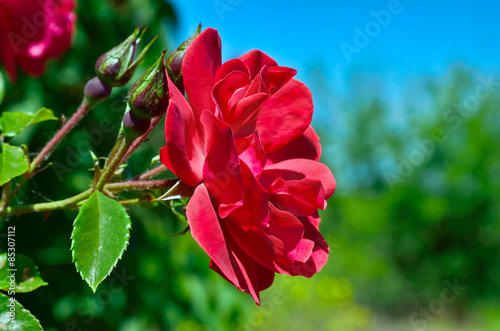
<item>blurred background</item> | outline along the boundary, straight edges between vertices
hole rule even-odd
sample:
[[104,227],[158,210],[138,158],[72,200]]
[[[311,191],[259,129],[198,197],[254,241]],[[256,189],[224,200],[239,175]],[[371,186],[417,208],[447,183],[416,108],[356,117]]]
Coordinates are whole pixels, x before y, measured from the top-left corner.
[[[95,295],[81,279],[71,262],[70,237],[75,211],[54,212],[50,215],[29,214],[12,220],[16,226],[17,252],[33,258],[49,286],[15,297],[40,320],[45,330],[138,330],[500,330],[500,186],[500,88],[499,3],[483,0],[434,2],[426,0],[332,2],[217,0],[213,1],[111,0],[78,1],[78,29],[73,47],[57,62],[51,61],[45,76],[35,80],[22,75],[16,84],[6,83],[7,93],[1,111],[35,111],[43,105],[68,118],[79,104],[85,82],[93,76],[93,64],[99,55],[124,39],[139,25],[149,25],[148,38],[160,35],[139,75],[166,49],[172,49],[193,33],[198,23],[220,30],[224,61],[258,47],[283,65],[297,69],[299,78],[312,90],[316,108],[313,124],[323,140],[323,162],[329,165],[337,180],[337,191],[322,216],[321,231],[332,249],[327,267],[310,279],[278,276],[273,286],[262,293],[262,306],[256,306],[248,294],[240,292],[208,268],[209,259],[189,235],[170,237],[186,227],[165,206],[130,208],[133,224],[130,245],[112,275],[100,285]],[[111,149],[125,103],[126,88],[114,91],[111,100],[97,107],[52,155],[54,166],[36,177],[15,203],[57,200],[86,190],[92,175],[89,148],[102,157]],[[142,173],[164,143],[161,126],[131,160],[125,178]],[[60,125],[49,122],[33,127],[14,140],[16,144],[29,143],[32,151],[39,150]],[[116,124],[115,132],[103,136],[101,126],[109,118]]]

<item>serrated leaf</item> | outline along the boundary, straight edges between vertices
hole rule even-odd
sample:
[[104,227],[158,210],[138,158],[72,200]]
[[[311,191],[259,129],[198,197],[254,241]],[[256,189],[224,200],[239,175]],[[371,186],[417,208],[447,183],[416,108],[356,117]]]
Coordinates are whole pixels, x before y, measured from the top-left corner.
[[48,285],[41,277],[37,267],[31,259],[19,254],[15,254],[15,264],[14,268],[9,266],[7,253],[0,254],[0,289],[8,291],[10,286],[10,279],[6,277],[12,273],[8,269],[18,269],[15,273],[15,291],[19,293],[30,292],[42,286]]
[[0,130],[2,131],[2,135],[10,137],[16,136],[20,132],[26,127],[34,124],[49,120],[57,120],[57,117],[54,116],[52,111],[46,108],[41,108],[34,114],[30,113],[20,112],[4,112],[0,119]]
[[28,159],[24,152],[22,148],[16,146],[12,146],[6,143],[2,143],[2,151],[0,154],[0,185],[2,185],[9,181],[13,178],[21,175],[27,171],[29,167]]
[[[43,330],[38,320],[16,300],[11,300],[11,297],[5,295],[0,293],[0,330],[19,331],[39,331]],[[11,312],[11,307],[13,307],[15,312],[15,316],[13,319],[11,315],[12,311]]]
[[121,257],[127,246],[130,234],[131,223],[128,215],[125,209],[119,202],[108,197],[101,192],[95,191],[82,206],[73,226],[71,250],[74,262],[77,270],[92,289],[95,292],[98,285],[107,277]]

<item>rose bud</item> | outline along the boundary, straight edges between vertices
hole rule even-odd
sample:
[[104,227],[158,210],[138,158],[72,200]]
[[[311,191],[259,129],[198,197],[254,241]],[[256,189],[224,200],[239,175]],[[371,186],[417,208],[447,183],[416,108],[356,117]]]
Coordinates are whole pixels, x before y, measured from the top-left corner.
[[123,117],[122,126],[125,133],[125,136],[128,141],[134,140],[144,134],[149,129],[151,121],[149,119],[136,116],[132,111],[127,111]]
[[200,34],[201,28],[201,24],[200,24],[194,34],[188,39],[181,44],[177,49],[170,53],[168,57],[164,61],[164,63],[170,78],[179,89],[183,93],[184,89],[182,78],[182,62],[187,49],[190,45],[193,40]]
[[166,112],[169,100],[168,99],[168,91],[166,77],[166,71],[164,65],[164,59],[165,51],[163,53],[153,66],[152,66],[134,83],[129,92],[128,101],[132,113],[138,117],[150,119],[154,117],[162,115]]
[[95,66],[96,74],[103,82],[112,87],[119,87],[125,85],[131,78],[144,57],[146,53],[156,38],[156,37],[147,45],[143,49],[139,56],[135,57],[137,47],[141,40],[146,29],[139,27],[137,27],[133,34],[120,44],[109,51],[100,56],[96,62]]
[[101,81],[97,76],[88,81],[84,89],[84,96],[87,100],[91,104],[95,105],[106,100],[110,96],[111,92],[111,87]]

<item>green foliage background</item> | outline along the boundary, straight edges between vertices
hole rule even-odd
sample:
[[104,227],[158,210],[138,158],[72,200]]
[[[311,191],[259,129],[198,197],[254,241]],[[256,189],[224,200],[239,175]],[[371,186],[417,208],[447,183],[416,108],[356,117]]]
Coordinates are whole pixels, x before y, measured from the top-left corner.
[[[273,286],[262,294],[262,307],[257,307],[248,295],[240,292],[208,268],[208,258],[189,235],[169,237],[184,230],[185,226],[166,206],[130,207],[132,226],[130,244],[114,274],[100,285],[95,295],[80,277],[71,262],[70,239],[75,211],[55,212],[49,215],[32,214],[10,219],[8,224],[16,224],[16,252],[32,258],[49,285],[30,293],[20,293],[15,297],[39,319],[46,330],[369,330],[479,330],[500,329],[499,275],[500,271],[500,209],[498,203],[500,188],[499,118],[500,92],[497,85],[475,108],[467,107],[465,100],[475,94],[482,74],[459,65],[443,78],[417,80],[404,98],[404,120],[397,124],[392,117],[389,103],[378,90],[353,78],[349,95],[341,97],[326,89],[320,74],[310,72],[316,83],[310,86],[322,113],[315,116],[340,116],[343,129],[332,130],[322,121],[316,122],[325,150],[323,161],[331,167],[339,187],[322,216],[322,231],[331,247],[330,261],[322,271],[310,279],[278,276]],[[122,1],[87,0],[79,2],[77,35],[73,48],[58,62],[51,62],[46,75],[38,80],[22,76],[16,84],[6,83],[5,99],[0,111],[35,111],[43,106],[53,110],[59,116],[69,117],[81,100],[84,83],[93,76],[93,64],[100,54],[120,42],[138,25],[150,25],[147,37],[159,36],[140,73],[166,48],[173,49],[168,32],[174,30],[178,19],[169,5],[162,0]],[[90,150],[105,157],[114,143],[125,101],[126,88],[114,91],[110,101],[98,106],[60,146],[51,158],[55,165],[38,175],[13,204],[56,200],[78,193],[87,188],[92,175]],[[133,177],[145,170],[164,142],[161,126],[132,158],[124,177]],[[31,152],[39,150],[61,124],[51,121],[30,128],[14,140],[15,144],[29,143]],[[446,287],[445,280],[467,286],[463,292],[437,312],[431,309]],[[397,170],[420,150],[424,157],[404,172]],[[425,151],[421,142],[431,141],[436,128],[445,135]],[[411,323],[413,313],[420,322],[420,328]],[[420,309],[427,309],[431,313],[425,317]],[[3,233],[8,222],[2,219]],[[102,135],[103,126],[111,130]]]

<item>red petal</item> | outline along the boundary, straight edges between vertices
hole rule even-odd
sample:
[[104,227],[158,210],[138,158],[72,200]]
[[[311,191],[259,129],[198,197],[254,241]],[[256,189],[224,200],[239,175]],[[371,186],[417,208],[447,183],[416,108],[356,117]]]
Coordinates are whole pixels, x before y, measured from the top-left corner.
[[303,134],[298,138],[294,140],[288,144],[279,149],[267,154],[268,161],[267,159],[268,164],[272,164],[280,162],[285,160],[298,158],[309,159],[316,161],[318,161],[320,157],[321,153],[321,147],[318,135],[317,135],[312,127],[313,126],[309,126]]
[[212,205],[208,191],[202,183],[196,190],[187,207],[187,216],[192,236],[212,259],[210,267],[236,286],[240,290],[249,292],[258,305],[260,304],[259,293],[262,290],[270,286],[274,277],[274,273],[258,264],[239,248],[230,237],[228,237],[219,220]]
[[160,151],[160,156],[161,162],[173,172],[186,184],[193,187],[199,184],[202,180],[203,163],[205,159],[205,149],[201,132],[192,110],[189,104],[176,87],[167,76],[170,94],[170,100],[166,118],[165,127],[166,145]]
[[267,55],[259,50],[253,50],[238,58],[245,63],[249,70],[252,79],[259,73],[263,66],[272,67],[277,65],[276,61],[271,58]]
[[270,93],[274,94],[293,78],[296,75],[297,71],[291,68],[283,67],[275,66],[277,67],[271,67],[267,69],[265,73],[263,78],[266,85]]
[[318,209],[326,209],[326,202],[324,198],[324,190],[322,184],[319,180],[308,179],[285,181],[278,177],[275,182],[268,187],[268,193],[273,204],[283,210],[286,210],[297,216],[298,215],[306,216],[314,212]]
[[260,175],[266,163],[266,156],[261,144],[260,139],[257,133],[253,135],[253,138],[248,148],[239,155],[240,159],[248,166],[256,178]]
[[237,153],[231,128],[228,124],[221,121],[208,111],[204,111],[201,116],[201,120],[203,124],[205,135],[206,150],[207,154],[203,170],[203,177],[205,184],[212,195],[219,204],[219,215],[223,218],[227,216],[231,211],[243,204],[244,185]]
[[212,88],[214,84],[214,78],[217,71],[221,65],[221,43],[217,30],[208,28],[195,38],[187,50],[182,65],[183,80],[186,92],[195,114],[198,119],[200,117],[203,110],[208,110],[213,111],[212,92]]
[[249,82],[250,80],[250,74],[246,65],[239,59],[234,59],[227,61],[221,65],[221,66],[217,71],[214,79],[214,83],[217,83],[231,73],[235,71],[241,72],[242,73],[249,77]]
[[270,224],[269,230],[272,235],[278,238],[283,242],[285,255],[287,255],[291,252],[295,250],[301,239],[304,233],[304,227],[302,223],[295,217],[291,213],[284,211],[280,210],[271,204],[269,204],[271,213],[269,225]]
[[286,181],[289,180],[300,180],[305,178],[318,180],[322,183],[325,194],[325,199],[329,199],[333,193],[336,187],[336,182],[331,172],[327,166],[319,162],[306,159],[292,159],[270,165],[267,165],[259,179],[262,185],[267,188],[278,178],[281,178]]
[[193,237],[204,251],[210,256],[221,270],[225,277],[238,287],[239,284],[235,271],[235,266],[232,260],[232,254],[228,247],[216,213],[211,202],[207,188],[203,184],[198,186],[188,204],[186,213],[191,233]]
[[[231,123],[234,119],[234,114],[230,112],[232,106],[238,102],[243,96],[243,95],[239,98],[234,99],[235,92],[246,88],[250,84],[250,80],[247,74],[240,71],[233,71],[227,75],[224,79],[219,80],[215,85],[213,89],[213,99],[216,104],[219,108],[222,113],[224,119],[227,123]],[[237,93],[237,95],[243,93]]]
[[307,217],[298,217],[304,226],[305,232],[302,240],[297,246],[296,250],[292,252],[288,255],[288,259],[280,259],[278,262],[278,272],[293,275],[301,275],[306,277],[310,277],[321,270],[327,262],[329,253],[329,248],[326,242],[320,233],[312,224],[320,221],[316,212],[312,215]]
[[300,218],[305,228],[305,232],[304,237],[314,242],[315,244],[311,256],[301,268],[305,275],[307,275],[308,272],[311,276],[315,273],[319,272],[326,264],[328,259],[329,253],[329,249],[328,245],[314,224],[319,224],[320,221],[317,213],[315,213],[307,217]]
[[289,82],[276,93],[267,99],[260,109],[258,115],[257,126],[257,130],[260,134],[265,151],[269,153],[274,151],[284,146],[297,138],[304,133],[310,124],[312,118],[313,108],[312,96],[308,88],[302,83],[294,79]]
[[269,97],[269,93],[257,93],[244,98],[238,102],[233,112],[233,118],[229,121],[235,133],[236,140],[242,138],[255,132],[256,124],[257,126],[256,117],[257,113],[259,109],[262,105]]
[[3,66],[7,71],[8,74],[11,81],[16,81],[17,75],[15,57],[16,52],[12,48],[12,43],[7,37],[9,29],[8,20],[8,16],[5,7],[5,3],[0,2],[0,57],[0,61]]
[[[263,266],[251,258],[235,245],[231,245],[235,249],[232,251],[235,262],[239,267],[239,269],[235,269],[238,279],[239,284],[234,284],[238,289],[249,293],[258,305],[260,305],[260,301],[259,292],[265,290],[273,283],[274,277],[274,272]],[[217,272],[222,276],[228,280],[217,265],[212,260],[210,264],[210,268]]]

